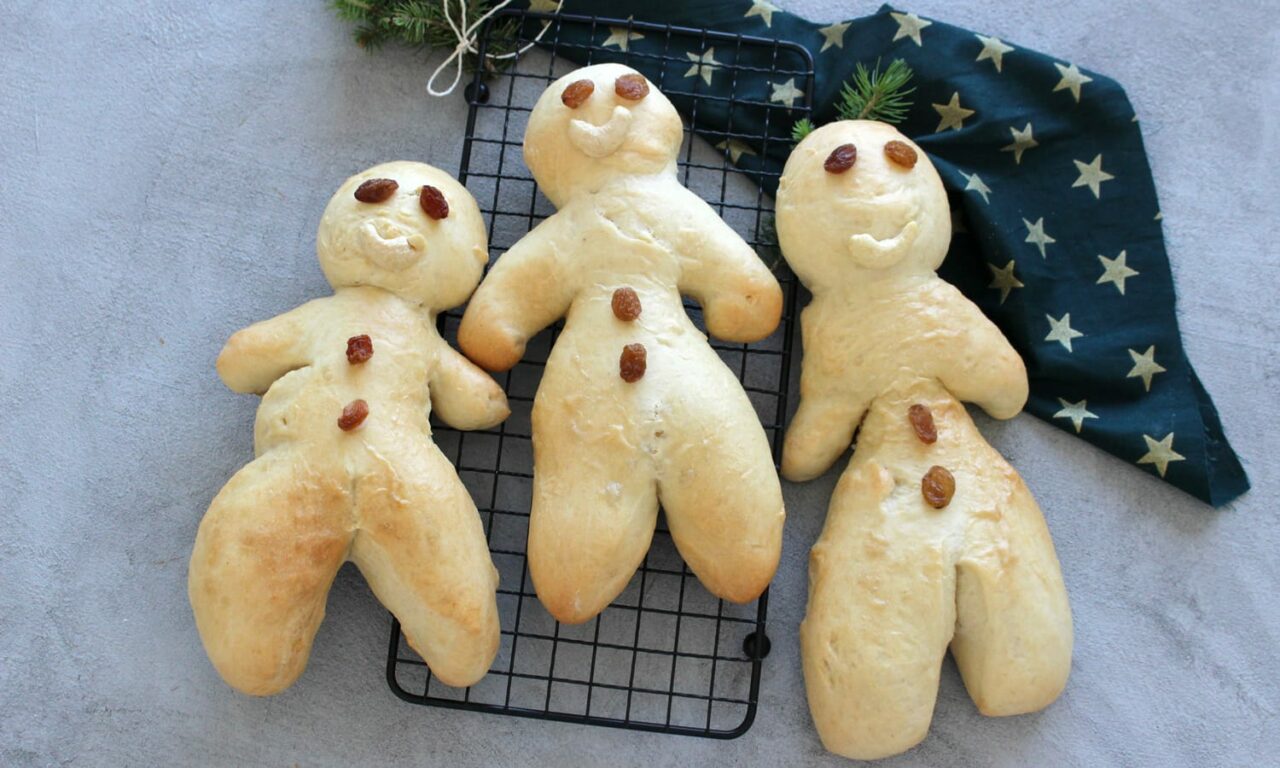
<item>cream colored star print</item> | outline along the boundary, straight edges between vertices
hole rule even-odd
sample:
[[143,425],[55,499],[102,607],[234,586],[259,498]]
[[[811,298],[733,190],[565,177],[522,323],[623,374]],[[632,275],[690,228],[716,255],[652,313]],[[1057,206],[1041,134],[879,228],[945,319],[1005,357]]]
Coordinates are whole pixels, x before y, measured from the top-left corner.
[[749,145],[738,139],[728,139],[715,145],[718,149],[728,152],[731,161],[737,165],[742,155],[756,156],[757,152]]
[[1101,183],[1115,179],[1113,175],[1104,171],[1101,166],[1102,157],[1100,153],[1088,164],[1078,160],[1072,160],[1080,175],[1072,185],[1072,188],[1087,186],[1094,195],[1096,199],[1100,198]]
[[991,190],[976,173],[972,174],[967,174],[963,171],[959,171],[962,176],[966,179],[966,185],[963,191],[974,191],[981,196],[984,202],[989,204],[989,195]]
[[1054,63],[1061,76],[1060,81],[1054,86],[1053,93],[1064,89],[1069,90],[1077,103],[1081,100],[1081,89],[1084,84],[1092,82],[1092,78],[1082,74],[1075,64],[1065,65]]
[[764,0],[752,0],[752,6],[744,13],[744,18],[749,18],[755,16],[761,17],[767,27],[771,27],[772,13],[781,9]]
[[935,133],[950,129],[959,130],[963,128],[963,120],[975,114],[975,111],[961,106],[960,99],[958,92],[954,92],[948,104],[931,104],[932,108],[940,115],[940,121]]
[[1039,146],[1033,135],[1033,129],[1032,125],[1029,121],[1021,132],[1010,125],[1009,129],[1013,138],[1013,143],[1000,148],[1002,152],[1014,152],[1015,164],[1020,165],[1023,154],[1026,150],[1034,148]]
[[[644,35],[626,27],[609,27],[609,35],[602,44],[602,47],[616,46],[621,51],[628,51],[630,42],[636,40],[644,39]],[[629,16],[627,20],[632,21],[633,17]]]
[[1065,418],[1070,419],[1078,435],[1082,430],[1085,419],[1096,419],[1099,417],[1086,409],[1087,401],[1083,399],[1076,403],[1071,403],[1063,398],[1057,398],[1062,408],[1054,414],[1054,418]]
[[1155,348],[1153,344],[1144,353],[1140,354],[1133,349],[1127,350],[1134,364],[1132,369],[1125,378],[1132,378],[1139,377],[1143,380],[1145,391],[1150,392],[1153,375],[1167,371],[1165,368],[1154,361]]
[[1042,217],[1033,224],[1024,217],[1023,222],[1028,232],[1028,236],[1024,242],[1036,244],[1043,259],[1046,257],[1046,253],[1045,246],[1056,242],[1056,240],[1047,234],[1044,229],[1044,219]]
[[913,13],[902,13],[892,12],[890,15],[897,24],[898,28],[891,42],[895,42],[900,39],[909,38],[918,46],[923,47],[921,31],[933,22],[922,19]]
[[714,47],[709,47],[706,51],[699,55],[687,52],[686,55],[690,61],[694,62],[683,76],[687,78],[700,76],[707,85],[711,85],[714,72],[723,65],[714,58]]
[[1103,275],[1097,279],[1096,284],[1113,283],[1121,295],[1125,295],[1125,281],[1129,278],[1141,274],[1126,265],[1126,251],[1122,250],[1115,259],[1109,259],[1102,255],[1097,256],[1104,268]]
[[1146,434],[1142,436],[1147,448],[1147,453],[1137,460],[1137,464],[1151,464],[1155,466],[1161,478],[1165,477],[1169,463],[1185,460],[1185,457],[1173,450],[1174,433],[1172,431],[1159,441]]
[[994,264],[988,263],[987,265],[992,274],[993,279],[988,288],[1000,290],[1000,305],[1004,303],[1013,289],[1025,287],[1023,283],[1014,276],[1015,262],[1011,259],[1004,268],[997,268]]
[[1070,313],[1065,313],[1062,318],[1056,320],[1050,315],[1045,314],[1051,329],[1044,341],[1058,341],[1069,352],[1073,352],[1072,340],[1084,336],[1081,332],[1077,331],[1070,326]]
[[849,22],[841,22],[817,30],[822,34],[824,41],[819,53],[822,53],[833,47],[842,49],[844,36],[851,25]]
[[785,104],[788,109],[793,108],[795,100],[803,98],[804,92],[795,87],[795,79],[793,77],[784,83],[779,84],[775,83],[769,83],[772,91],[768,101]]
[[1002,72],[1003,55],[1016,50],[1011,46],[1007,45],[997,37],[988,37],[978,34],[974,36],[982,43],[982,48],[975,61],[979,62],[990,59],[998,73]]

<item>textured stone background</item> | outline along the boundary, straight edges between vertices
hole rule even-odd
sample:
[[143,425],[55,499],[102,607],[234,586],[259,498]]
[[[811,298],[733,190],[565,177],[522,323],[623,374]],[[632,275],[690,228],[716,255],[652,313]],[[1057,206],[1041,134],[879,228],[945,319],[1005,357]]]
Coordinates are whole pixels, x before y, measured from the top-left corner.
[[[352,568],[340,574],[305,678],[285,695],[262,701],[235,695],[220,683],[201,651],[185,597],[186,561],[197,522],[215,491],[250,455],[254,398],[233,395],[217,382],[211,363],[229,332],[326,291],[312,251],[315,224],[333,187],[348,174],[383,159],[420,158],[456,170],[465,111],[461,97],[429,101],[421,90],[429,67],[419,55],[393,50],[366,56],[320,1],[199,3],[159,0],[121,4],[0,0],[0,527],[0,762],[6,765],[350,765],[355,764],[544,765],[838,764],[820,749],[805,708],[794,631],[804,610],[806,550],[816,536],[835,475],[786,489],[789,517],[784,561],[771,596],[772,654],[765,669],[759,718],[745,738],[724,743],[409,707],[387,692],[382,669],[388,620]],[[1259,765],[1280,754],[1278,471],[1280,314],[1276,308],[1280,74],[1280,34],[1271,0],[1051,3],[920,0],[911,8],[1112,75],[1125,84],[1141,118],[1161,197],[1187,346],[1252,477],[1254,491],[1218,513],[1150,476],[1026,416],[987,431],[1023,474],[1047,511],[1072,596],[1077,630],[1075,669],[1065,696],[1045,713],[1002,721],[978,717],[948,664],[931,736],[921,747],[888,765]],[[794,2],[780,4],[825,21],[873,11],[874,3]]]

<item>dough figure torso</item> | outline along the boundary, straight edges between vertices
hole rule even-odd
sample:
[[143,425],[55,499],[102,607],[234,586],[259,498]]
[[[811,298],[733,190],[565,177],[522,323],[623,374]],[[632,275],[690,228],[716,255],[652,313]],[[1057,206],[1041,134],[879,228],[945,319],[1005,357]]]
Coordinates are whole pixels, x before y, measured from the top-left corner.
[[[748,245],[704,202],[678,182],[674,168],[683,128],[673,106],[634,71],[611,63],[578,70],[552,85],[535,106],[525,137],[525,157],[539,185],[559,209],[499,259],[471,300],[459,330],[459,344],[471,358],[493,371],[509,368],[519,360],[529,337],[561,317],[567,318],[546,364],[533,409],[534,487],[528,546],[529,569],[540,600],[557,620],[578,624],[598,614],[623,590],[647,553],[661,501],[674,542],[690,568],[713,594],[736,602],[750,601],[763,592],[777,567],[784,513],[779,483],[766,436],[742,386],[687,315],[680,296],[690,295],[700,303],[709,334],[734,341],[756,341],[774,331],[781,312],[781,289]],[[630,291],[639,314],[615,313],[614,296]],[[622,363],[623,349],[643,347],[644,368]]]
[[[408,642],[446,684],[469,685],[485,674],[498,648],[497,579],[476,509],[450,463],[432,442],[429,418],[433,402],[443,419],[463,429],[491,425],[508,415],[504,397],[494,381],[447,346],[434,329],[433,303],[453,307],[479,278],[485,244],[478,211],[462,186],[438,170],[416,163],[389,163],[349,179],[333,198],[321,224],[320,257],[336,293],[235,333],[218,356],[218,373],[232,390],[264,394],[255,422],[255,459],[236,473],[216,496],[200,525],[190,564],[188,592],[198,628],[211,661],[229,685],[248,694],[267,695],[284,690],[303,672],[331,583],[343,561],[354,561],[381,602],[399,618]],[[358,183],[380,173],[445,189],[453,205],[454,222],[429,222],[407,190],[382,207],[351,196]],[[349,353],[349,342],[364,335],[368,345]],[[358,402],[364,402],[363,420],[349,418]]]
[[[769,448],[753,407],[737,379],[690,320],[677,287],[681,267],[667,245],[654,237],[666,227],[658,218],[679,217],[681,208],[706,205],[673,179],[654,177],[572,202],[554,218],[550,234],[557,246],[577,248],[582,264],[579,288],[549,359],[534,404],[535,494],[529,541],[531,572],[540,597],[556,617],[586,621],[624,589],[649,548],[660,499],[667,511],[668,523],[682,556],[711,592],[740,603],[758,596],[773,575],[779,555],[783,506]],[[647,367],[641,380],[630,384],[619,377],[619,357],[624,345],[642,343],[647,351]],[[631,323],[617,319],[611,307],[614,290],[629,286],[638,295],[643,313]]]

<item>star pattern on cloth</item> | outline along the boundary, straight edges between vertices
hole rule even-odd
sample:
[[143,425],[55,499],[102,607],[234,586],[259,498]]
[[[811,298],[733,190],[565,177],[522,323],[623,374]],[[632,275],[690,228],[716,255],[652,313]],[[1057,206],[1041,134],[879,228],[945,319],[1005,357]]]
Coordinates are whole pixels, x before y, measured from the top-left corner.
[[1101,166],[1103,156],[1099,154],[1089,163],[1085,163],[1079,160],[1073,160],[1080,176],[1072,183],[1072,188],[1087,186],[1093,194],[1096,199],[1100,198],[1101,183],[1115,179],[1113,175],[1103,170]]
[[954,92],[948,104],[931,104],[932,108],[940,115],[940,122],[934,132],[938,133],[948,129],[961,130],[965,119],[975,114],[975,110],[968,109],[961,106],[959,92]]
[[848,21],[829,25],[818,30],[825,39],[819,53],[823,53],[832,47],[843,49],[843,43],[845,34],[851,25]]
[[1085,419],[1099,419],[1097,415],[1087,410],[1087,401],[1083,399],[1073,404],[1060,396],[1058,400],[1062,408],[1054,414],[1054,418],[1066,418],[1071,420],[1077,434],[1081,433]]
[[909,38],[919,47],[923,46],[921,31],[925,28],[932,25],[932,22],[921,18],[913,13],[905,13],[891,12],[890,17],[899,25],[892,41],[895,42],[904,38]]
[[757,152],[749,145],[741,140],[735,138],[722,141],[714,146],[718,149],[728,152],[731,162],[737,164],[743,155],[752,156],[756,156]]
[[1003,55],[1015,51],[1014,47],[1008,45],[996,37],[987,37],[980,34],[974,35],[982,44],[982,48],[975,61],[979,62],[990,59],[998,73],[1002,72]]
[[1052,91],[1069,90],[1077,103],[1081,101],[1081,89],[1084,84],[1092,82],[1092,78],[1082,74],[1075,64],[1063,65],[1055,62],[1054,65],[1062,77]]
[[1000,305],[1004,303],[1013,289],[1025,287],[1023,283],[1014,275],[1015,261],[1011,259],[1005,267],[999,268],[990,263],[986,264],[992,275],[992,281],[987,287],[1000,290]]
[[1132,378],[1139,377],[1143,380],[1145,391],[1150,392],[1153,376],[1159,373],[1166,372],[1166,368],[1155,362],[1155,346],[1151,345],[1144,353],[1140,354],[1131,348],[1127,350],[1133,362],[1133,368],[1127,373],[1126,378]]
[[773,12],[780,10],[778,7],[764,0],[751,0],[751,6],[744,15],[744,18],[749,18],[755,16],[761,17],[767,27],[771,28]]
[[685,54],[693,64],[684,74],[686,78],[700,76],[708,86],[712,85],[713,73],[722,66],[722,62],[717,61],[714,57],[715,47],[710,47],[700,55],[689,52]]
[[1061,319],[1055,320],[1051,315],[1045,314],[1051,330],[1044,340],[1059,342],[1069,352],[1073,352],[1072,340],[1085,335],[1070,326],[1070,313],[1065,313]]
[[1024,242],[1028,243],[1032,243],[1036,245],[1042,258],[1046,258],[1046,245],[1056,243],[1056,240],[1046,233],[1044,227],[1044,218],[1040,217],[1034,224],[1024,218],[1023,221],[1028,233],[1027,237]]
[[1126,261],[1127,256],[1126,251],[1122,250],[1115,259],[1109,259],[1100,253],[1097,257],[1103,266],[1105,272],[1097,279],[1096,284],[1114,283],[1121,295],[1125,295],[1125,282],[1128,278],[1138,276],[1139,272],[1127,266]]
[[771,93],[769,97],[769,101],[785,104],[788,109],[794,108],[795,99],[803,99],[805,93],[796,87],[794,77],[783,83],[770,83]]
[[962,171],[958,171],[966,180],[965,191],[974,191],[983,198],[984,203],[990,204],[989,195],[992,190],[982,180],[977,173],[971,174],[967,174]]
[[1174,433],[1170,432],[1165,437],[1158,441],[1146,434],[1141,435],[1147,446],[1147,453],[1137,460],[1137,464],[1151,464],[1155,466],[1160,477],[1165,478],[1169,463],[1185,460],[1185,457],[1173,450]]
[[[609,35],[602,44],[602,47],[617,46],[619,50],[624,52],[629,50],[629,45],[631,41],[643,39],[645,35],[625,27],[609,27]],[[629,15],[627,21],[632,21],[633,17]]]
[[528,8],[529,11],[540,13],[558,13],[560,6],[559,0],[530,0]]
[[1014,142],[1001,148],[1001,152],[1013,152],[1015,164],[1020,165],[1024,151],[1040,146],[1034,138],[1032,123],[1028,121],[1022,132],[1011,126],[1009,128]]

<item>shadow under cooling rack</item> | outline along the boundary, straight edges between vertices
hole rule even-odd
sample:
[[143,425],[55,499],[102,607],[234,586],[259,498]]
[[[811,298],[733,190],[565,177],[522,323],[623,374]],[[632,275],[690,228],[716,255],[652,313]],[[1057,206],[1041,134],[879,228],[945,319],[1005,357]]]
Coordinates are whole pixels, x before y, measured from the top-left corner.
[[[555,622],[535,597],[525,560],[533,470],[529,412],[557,328],[531,339],[525,359],[498,379],[508,394],[512,416],[496,429],[464,433],[433,422],[436,442],[455,466],[478,505],[500,580],[498,603],[502,631],[500,651],[488,675],[470,689],[451,688],[436,680],[393,623],[386,670],[391,689],[403,700],[420,704],[704,737],[733,738],[746,732],[755,718],[763,656],[769,652],[765,629],[767,593],[746,606],[723,602],[706,591],[682,561],[661,518],[648,555],[622,595],[598,617],[576,627]],[[731,163],[744,144],[767,153],[794,120],[807,114],[813,61],[804,49],[785,42],[639,22],[513,11],[496,15],[481,33],[480,51],[517,51],[505,70],[483,88],[478,75],[468,90],[470,109],[459,176],[479,202],[489,228],[491,262],[555,210],[537,189],[522,161],[521,143],[529,111],[546,86],[581,62],[619,61],[643,71],[681,110],[687,126],[678,165],[682,182],[709,203],[774,269],[784,290],[785,308],[779,328],[767,339],[750,345],[710,342],[743,383],[778,457],[786,411],[796,281],[777,256],[770,225],[771,201]],[[769,72],[796,78],[806,97],[788,108],[761,99],[735,98],[739,74],[765,72],[748,61],[769,61]],[[702,77],[680,77],[691,62],[684,51],[717,46],[718,73],[733,79],[729,94],[704,92]],[[724,131],[692,130],[700,107],[742,115],[744,124],[765,124],[765,131],[735,131],[731,117]],[[646,43],[624,51],[603,42],[620,29]],[[452,344],[461,312],[442,315],[441,331]],[[701,309],[689,300],[685,306],[696,326],[703,328]]]

